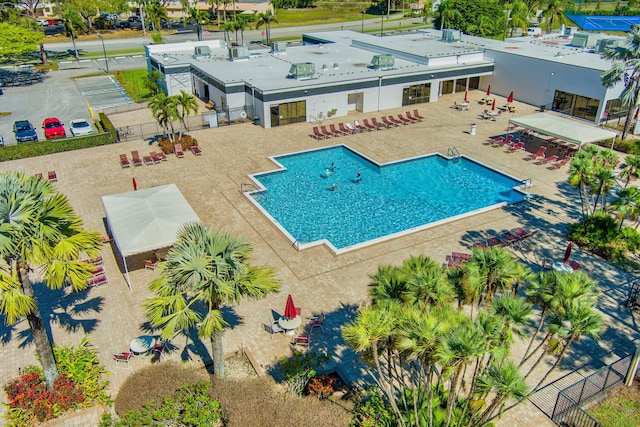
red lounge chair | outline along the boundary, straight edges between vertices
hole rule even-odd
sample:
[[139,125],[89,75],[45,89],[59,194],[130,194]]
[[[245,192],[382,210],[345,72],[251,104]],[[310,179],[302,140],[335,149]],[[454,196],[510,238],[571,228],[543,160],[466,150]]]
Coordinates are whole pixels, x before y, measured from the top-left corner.
[[39,179],[44,179],[43,173],[36,173],[35,176]]
[[323,313],[322,312],[319,316],[315,316],[310,318],[308,323],[311,333],[314,329],[319,328],[324,334],[323,326],[323,322],[324,324],[325,317]]
[[408,118],[413,121],[418,122],[422,121],[424,119],[418,119],[420,118],[411,115],[410,111],[408,111],[405,113]]
[[397,115],[397,116],[399,120],[405,124],[409,124],[413,122],[412,121],[406,118],[400,114]]
[[200,156],[202,153],[201,149],[197,146],[193,145],[190,149],[193,154],[197,156]]
[[158,263],[157,261],[145,260],[144,263],[144,268],[146,269],[150,269],[155,271],[156,268]]
[[452,268],[461,268],[463,263],[459,260],[449,259],[446,266]]
[[360,123],[358,120],[354,120],[354,126],[357,130],[361,132],[364,131],[369,131],[372,129],[369,129],[362,125]]
[[313,137],[318,140],[329,138],[327,136],[322,134],[317,126],[314,126],[313,129],[313,133],[312,137]]
[[98,258],[86,260],[83,262],[85,262],[94,266],[102,265],[103,263],[103,257],[101,256],[96,257]]
[[520,142],[517,142],[513,144],[508,148],[508,150],[511,154],[512,153],[516,151],[523,150],[524,150],[524,143]]
[[390,121],[388,117],[384,116],[381,119],[382,121],[388,128],[397,126],[401,125],[399,123],[395,123]]
[[424,117],[420,115],[417,109],[414,109],[413,112],[414,117],[418,118],[420,120],[424,120]]
[[521,240],[518,236],[514,234],[509,231],[508,231],[501,234],[501,239],[505,242],[505,246],[509,246],[517,243]]
[[144,155],[143,154],[142,159],[145,165],[153,165],[154,163],[154,162],[153,158],[149,155]]
[[353,133],[353,131],[346,128],[344,122],[343,124],[342,122],[338,124],[338,127],[341,132],[346,135]]
[[108,283],[108,279],[106,275],[102,275],[96,276],[92,278],[88,281],[88,288],[95,287]]
[[98,266],[96,269],[91,272],[94,277],[100,276],[105,274],[105,270],[104,270],[103,266]]
[[337,137],[338,136],[343,136],[344,134],[344,133],[336,128],[335,124],[330,124],[330,130],[333,135]]
[[459,260],[468,261],[472,256],[471,254],[455,252],[452,252],[451,254],[451,258],[455,260]]
[[501,238],[496,236],[486,240],[487,244],[491,247],[496,246],[505,246],[506,242],[501,239],[499,239]]
[[571,261],[569,265],[575,271],[579,270],[580,269],[580,265],[579,263],[575,261]]
[[164,161],[168,160],[167,156],[166,155],[163,151],[159,151],[157,152],[156,153],[157,157],[162,161]]
[[379,129],[386,128],[390,127],[388,125],[379,123],[377,120],[377,118],[372,118],[371,121],[373,126],[377,127]]
[[546,148],[545,146],[541,146],[536,153],[534,153],[527,155],[528,158],[532,160],[534,160],[538,158],[544,158],[545,154]]
[[379,130],[379,128],[369,123],[368,119],[363,119],[363,124],[367,129],[371,131],[375,130]]
[[331,137],[333,137],[336,136],[332,134],[332,133],[327,130],[326,125],[325,127],[324,125],[320,127],[320,129],[323,135],[328,138]]
[[570,160],[571,162],[571,157],[566,157],[555,163],[553,163],[551,167],[555,169],[558,169],[562,167],[568,163]]
[[130,167],[130,163],[126,155],[127,154],[120,154],[120,159],[121,167],[125,168]]
[[138,152],[139,151],[132,151],[131,153],[132,157],[132,161],[135,167],[136,166],[141,166],[143,163]]
[[174,151],[177,157],[179,158],[183,158],[184,157],[184,153],[181,144],[175,144],[174,147]]
[[482,240],[473,244],[472,247],[475,248],[487,249],[489,248],[489,244],[486,241]]
[[57,180],[57,175],[55,171],[48,171],[48,177],[49,181],[56,182]]
[[129,369],[129,361],[131,358],[132,354],[129,352],[124,352],[122,353],[115,354],[114,353],[113,358],[115,362],[116,368],[121,365],[124,365],[125,369]]
[[160,158],[157,153],[158,152],[153,151],[151,153],[150,151],[150,156],[154,164],[155,163],[161,163],[162,160]]
[[543,164],[557,161],[559,159],[557,155],[553,155],[543,159],[539,159],[539,162]]
[[387,119],[392,123],[396,124],[397,126],[404,125],[408,124],[408,123],[401,121],[392,116],[388,116]]
[[294,339],[293,344],[297,349],[300,345],[300,347],[304,347],[308,348],[310,345],[310,338],[306,336],[299,336]]

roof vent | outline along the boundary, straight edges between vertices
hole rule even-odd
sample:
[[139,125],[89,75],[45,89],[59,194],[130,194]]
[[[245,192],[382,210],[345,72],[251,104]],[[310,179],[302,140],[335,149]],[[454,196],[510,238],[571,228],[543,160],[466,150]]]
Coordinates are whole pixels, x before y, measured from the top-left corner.
[[327,64],[323,64],[322,67],[322,71],[326,71],[328,68]]
[[249,51],[247,47],[245,46],[233,46],[229,48],[229,59],[233,61],[238,60],[248,59],[249,57]]
[[339,67],[338,63],[334,63],[333,66],[334,69],[338,69]]
[[287,78],[300,79],[311,78],[315,73],[315,64],[308,62],[303,63],[295,63],[291,65]]
[[209,46],[196,46],[195,48],[195,52],[194,56],[197,57],[204,56],[208,56],[211,54],[211,50]]
[[442,41],[449,43],[452,42],[456,42],[461,40],[461,32],[460,30],[450,29],[444,29],[442,33]]
[[282,53],[286,52],[287,46],[287,42],[285,41],[273,41],[271,45],[271,53]]
[[371,68],[376,69],[390,69],[394,66],[395,60],[394,56],[390,54],[382,54],[378,55],[374,55],[371,62]]

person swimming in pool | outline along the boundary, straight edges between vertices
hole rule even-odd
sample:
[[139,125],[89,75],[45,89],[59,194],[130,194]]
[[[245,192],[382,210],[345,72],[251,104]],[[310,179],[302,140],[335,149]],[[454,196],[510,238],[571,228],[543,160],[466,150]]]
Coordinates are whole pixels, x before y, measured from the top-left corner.
[[329,170],[332,172],[336,172],[334,171],[338,168],[337,167],[333,161],[328,169]]
[[335,191],[339,186],[339,183],[335,183],[331,186],[327,187],[327,190],[331,191]]
[[335,172],[330,169],[331,168],[326,168],[322,174],[321,175],[322,177],[327,178],[334,174]]
[[358,183],[361,182],[362,178],[360,173],[357,173],[355,177],[355,178],[352,179],[353,184],[354,183]]

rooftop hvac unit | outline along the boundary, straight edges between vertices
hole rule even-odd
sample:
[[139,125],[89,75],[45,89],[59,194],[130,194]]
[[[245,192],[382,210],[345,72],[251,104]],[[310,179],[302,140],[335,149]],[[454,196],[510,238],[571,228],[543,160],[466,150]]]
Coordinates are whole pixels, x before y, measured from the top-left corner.
[[595,47],[595,53],[604,53],[608,49],[614,49],[618,47],[624,46],[626,42],[624,39],[614,38],[604,38],[597,41]]
[[461,32],[460,30],[450,29],[444,29],[442,33],[442,40],[445,42],[456,42],[461,40]]
[[271,53],[282,53],[286,51],[287,46],[287,42],[285,41],[273,41],[271,45]]
[[233,61],[237,60],[248,59],[249,57],[249,51],[247,47],[245,46],[234,46],[229,48],[229,59]]
[[394,56],[390,54],[383,54],[379,55],[374,55],[371,62],[372,68],[377,69],[388,69],[393,67],[395,62]]
[[595,47],[597,41],[602,37],[600,34],[580,33],[575,33],[570,44],[573,47],[584,47],[582,48],[588,47],[592,48]]
[[574,26],[568,26],[570,27],[565,27],[563,35],[569,37],[567,36],[571,36],[577,32],[578,28]]
[[292,64],[289,71],[288,78],[300,79],[309,78],[315,75],[315,64],[308,62],[304,63],[296,63]]
[[197,57],[202,56],[208,56],[211,54],[211,50],[209,46],[196,46],[195,49],[195,55],[193,55]]

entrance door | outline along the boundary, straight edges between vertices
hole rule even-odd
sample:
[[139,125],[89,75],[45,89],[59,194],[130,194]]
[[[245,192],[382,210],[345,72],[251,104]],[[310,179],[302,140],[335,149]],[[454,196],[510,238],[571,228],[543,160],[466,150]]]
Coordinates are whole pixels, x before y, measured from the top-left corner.
[[362,112],[363,110],[363,92],[358,92],[356,93],[348,94],[348,111],[352,111],[354,110]]
[[271,125],[271,127],[275,127],[280,125],[280,116],[279,109],[280,111],[279,105],[275,105],[270,107]]
[[209,100],[209,88],[208,84],[205,83],[204,88],[204,95],[203,93],[204,99]]

